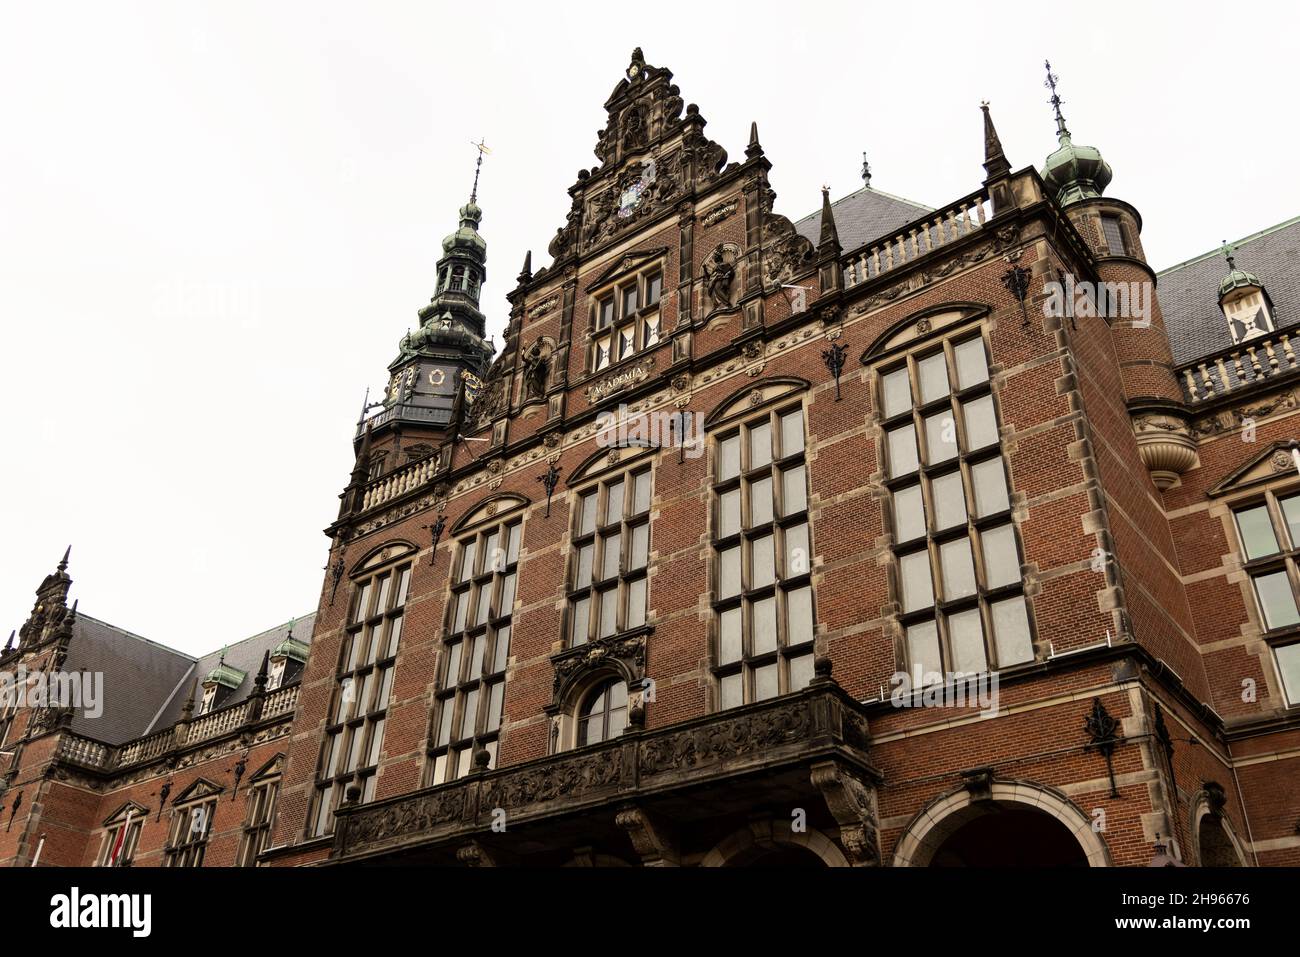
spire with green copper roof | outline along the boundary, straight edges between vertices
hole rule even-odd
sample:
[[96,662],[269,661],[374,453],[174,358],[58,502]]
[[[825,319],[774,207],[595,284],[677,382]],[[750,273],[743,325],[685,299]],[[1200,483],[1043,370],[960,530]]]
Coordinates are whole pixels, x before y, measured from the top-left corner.
[[1061,110],[1062,99],[1057,92],[1056,85],[1059,77],[1052,73],[1050,62],[1045,60],[1047,75],[1045,84],[1052,92],[1048,102],[1052,105],[1056,119],[1059,148],[1048,157],[1041,174],[1050,195],[1063,206],[1085,199],[1101,196],[1112,178],[1112,170],[1095,147],[1074,145]]

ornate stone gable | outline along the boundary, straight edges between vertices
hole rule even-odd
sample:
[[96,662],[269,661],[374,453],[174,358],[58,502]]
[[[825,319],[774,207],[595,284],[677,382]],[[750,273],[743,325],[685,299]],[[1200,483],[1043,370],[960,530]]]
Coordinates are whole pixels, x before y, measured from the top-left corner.
[[548,250],[556,263],[580,252],[586,253],[622,235],[637,224],[668,209],[680,199],[716,179],[727,162],[726,150],[702,134],[706,122],[695,105],[685,106],[669,70],[646,64],[640,48],[635,50],[623,77],[606,102],[607,124],[597,135],[595,153],[602,165],[580,172],[570,194],[574,201],[565,222],[551,242]]

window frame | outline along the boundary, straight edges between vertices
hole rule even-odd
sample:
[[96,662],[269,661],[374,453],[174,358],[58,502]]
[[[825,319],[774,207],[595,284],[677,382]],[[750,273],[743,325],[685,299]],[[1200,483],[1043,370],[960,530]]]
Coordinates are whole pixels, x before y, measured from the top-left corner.
[[[631,698],[631,694],[626,681],[620,676],[608,675],[589,688],[578,699],[578,704],[574,712],[574,748],[580,748],[602,744],[613,740],[627,730]],[[600,720],[601,736],[598,740],[588,740],[588,734],[592,721]],[[617,712],[622,712],[622,725],[616,733],[611,733],[611,719]],[[618,706],[612,706],[613,696],[611,692],[621,686],[623,703]],[[600,711],[588,711],[598,697],[603,698],[603,705]]]
[[[1283,698],[1288,708],[1300,707],[1300,686],[1295,689],[1296,697],[1292,698],[1285,671],[1278,657],[1279,651],[1300,643],[1300,534],[1293,533],[1283,503],[1300,500],[1300,486],[1291,483],[1265,489],[1230,503],[1230,522],[1251,598],[1263,636],[1271,648]],[[1270,628],[1270,614],[1259,594],[1257,579],[1283,573],[1296,611],[1296,619]],[[1272,552],[1250,559],[1245,535],[1241,529],[1240,515],[1261,507],[1265,508],[1276,549]]]
[[[201,797],[177,807],[173,811],[165,857],[165,867],[202,867],[210,838],[219,801],[219,795],[214,794]],[[192,824],[194,812],[206,809],[202,832],[198,837],[192,837]]]
[[277,775],[252,782],[246,794],[246,812],[242,828],[241,839],[236,866],[243,867],[258,867],[257,857],[269,844],[279,799],[281,777]]
[[[513,609],[518,600],[519,556],[522,550],[524,516],[514,512],[467,530],[458,537],[448,591],[442,642],[437,668],[437,681],[425,772],[427,785],[445,784],[462,778],[473,769],[475,752],[485,748],[491,756],[489,767],[495,767],[504,719],[505,685],[513,637]],[[488,560],[488,543],[494,538],[502,560],[496,568]],[[503,604],[506,579],[513,576],[514,585],[508,606]],[[493,693],[499,687],[500,702],[496,715],[492,715]],[[476,611],[481,605],[487,587],[487,612],[480,618]],[[457,628],[461,596],[464,595],[464,622]],[[472,565],[467,574],[464,566],[468,555]],[[466,716],[472,700],[473,717]],[[468,719],[470,734],[463,733]],[[449,674],[454,661],[456,675]]]
[[105,832],[95,866],[100,867],[109,867],[113,848],[119,832],[130,824],[130,829],[126,834],[118,862],[110,866],[121,867],[132,866],[144,824],[147,819],[147,812],[131,806],[122,819],[110,822],[105,827]]
[[[602,372],[664,343],[661,308],[664,276],[663,264],[657,260],[639,267],[633,274],[606,283],[591,294],[590,333],[591,344],[588,357],[588,369],[590,373]],[[628,295],[632,296],[632,309],[628,308]],[[657,292],[652,296],[651,292],[657,279]],[[625,349],[624,342],[631,342]]]
[[[362,788],[362,804],[374,798],[376,778],[395,677],[395,662],[400,646],[416,563],[416,554],[407,551],[389,561],[364,568],[352,578],[352,593],[336,663],[334,683],[315,773],[312,808],[308,818],[308,837],[319,837],[332,832],[334,812],[345,799],[348,787],[355,784]],[[359,684],[364,700],[352,700],[345,708],[343,699]],[[357,763],[351,770],[347,766],[354,751]]]
[[[597,641],[609,639],[646,627],[650,618],[649,576],[653,534],[654,476],[653,462],[641,461],[616,472],[607,472],[574,490],[569,535],[569,560],[565,575],[566,603],[563,639],[567,650]],[[645,562],[637,567],[632,567],[632,545],[636,529],[646,528]],[[632,623],[630,600],[632,590],[637,582],[644,582],[644,604],[640,622]],[[616,608],[613,630],[609,634],[601,635],[602,613],[610,591],[615,594]],[[612,521],[607,514],[611,487],[622,485],[622,504],[618,518]],[[620,550],[613,575],[605,575],[608,545],[616,536]],[[646,476],[649,486],[645,510],[635,511],[637,480]],[[584,500],[595,495],[595,505],[591,531],[583,531]],[[579,584],[582,571],[582,551],[589,547],[592,551],[585,584]],[[578,640],[580,604],[586,600],[586,625],[582,639]]]
[[[1012,503],[1012,487],[1001,432],[1000,400],[993,384],[991,351],[982,325],[962,325],[914,341],[873,362],[873,391],[881,437],[879,445],[883,484],[890,493],[886,508],[893,560],[891,590],[897,606],[901,659],[910,675],[922,661],[915,660],[911,644],[914,633],[938,647],[938,674],[982,674],[1030,664],[1038,659],[1034,618],[1023,580],[1024,546]],[[994,610],[1005,602],[1019,600],[1031,657],[1001,664]],[[974,672],[957,667],[958,647],[954,643],[954,619],[977,610],[982,638],[983,667]],[[1016,579],[991,585],[985,543],[987,536],[1009,529],[1017,560]],[[966,568],[974,589],[960,594],[946,595],[949,580],[944,564],[944,549],[962,541],[968,542]],[[930,602],[908,608],[904,561],[925,554]],[[998,461],[1005,504],[993,511],[981,514],[976,471],[989,468]],[[991,406],[995,440],[971,449],[967,409],[987,399]],[[900,540],[901,515],[898,494],[914,490],[920,493],[922,532]],[[982,379],[962,385],[958,349],[978,341],[985,362]],[[959,476],[963,519],[939,526],[941,504],[954,508],[950,498],[940,498],[936,483],[952,481]],[[915,465],[895,474],[892,435],[911,428]],[[941,356],[946,383],[944,393],[925,399],[922,364]],[[909,392],[907,409],[887,411],[886,378],[902,370]],[[955,449],[939,459],[929,430],[938,420],[952,427]],[[933,623],[933,636],[919,630]]]
[[[807,412],[802,395],[784,394],[741,418],[721,425],[711,432],[710,518],[712,635],[710,661],[717,712],[798,691],[812,679],[817,625],[816,600],[812,584],[813,548]],[[808,637],[791,641],[790,595],[807,591]],[[755,607],[771,601],[772,648],[755,649]],[[754,542],[770,540],[772,575],[770,580],[754,581]],[[796,469],[803,469],[802,505],[794,511],[787,511],[784,475]],[[740,579],[736,591],[724,595],[724,555],[738,549]],[[801,570],[790,566],[790,531],[802,527],[807,565]],[[783,422],[790,415],[799,416],[800,442],[798,449],[786,450]],[[738,613],[739,651],[734,658],[726,650],[727,616]],[[766,461],[753,462],[753,432],[765,426],[769,431]],[[724,498],[739,494],[737,527],[724,530]],[[738,459],[734,473],[723,474],[725,443],[738,441]],[[759,674],[775,665],[777,685],[771,694],[760,694]],[[762,521],[755,521],[754,485],[770,482],[760,501]],[[731,700],[728,688],[739,678],[739,700]],[[797,686],[792,663],[798,662],[805,680]]]

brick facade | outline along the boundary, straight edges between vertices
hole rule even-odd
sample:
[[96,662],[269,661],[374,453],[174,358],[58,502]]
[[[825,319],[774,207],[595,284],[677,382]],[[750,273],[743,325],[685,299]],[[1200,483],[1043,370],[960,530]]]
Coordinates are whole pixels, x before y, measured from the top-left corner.
[[[1295,441],[1295,412],[1284,404],[1259,416],[1253,444],[1227,433],[1198,435],[1194,462],[1175,475],[1142,430],[1143,415],[1196,424],[1175,370],[1157,301],[1149,327],[1119,318],[1048,316],[1046,285],[1063,273],[1095,281],[1152,283],[1132,206],[1105,198],[1059,207],[1035,170],[995,171],[975,194],[860,248],[842,250],[827,203],[816,243],[775,211],[756,130],[742,160],[728,164],[693,106],[684,112],[671,76],[637,58],[610,99],[601,166],[578,177],[571,220],[551,244],[552,266],[520,276],[504,346],[473,405],[463,393],[449,429],[390,422],[365,429],[342,513],[329,530],[334,545],[292,718],[249,719],[207,747],[176,738],[152,767],[97,772],[59,746],[67,730],[27,736],[6,781],[0,863],[25,864],[43,833],[42,864],[94,862],[109,815],[130,801],[150,811],[134,863],[159,864],[168,832],[158,813],[163,780],[179,795],[200,778],[222,788],[205,864],[233,864],[246,814],[247,788],[233,794],[233,763],[242,757],[248,774],[282,755],[278,812],[264,864],[362,860],[438,863],[745,863],[768,851],[850,864],[924,864],[1009,838],[1002,832],[970,837],[978,818],[1032,813],[1035,827],[1065,830],[1077,846],[1060,863],[1145,865],[1163,840],[1187,864],[1219,862],[1225,846],[1244,864],[1300,864],[1297,710],[1287,705],[1245,574],[1229,509],[1215,488],[1275,442]],[[910,667],[888,464],[880,369],[948,336],[983,341],[1021,566],[1018,590],[1028,610],[1033,657],[1000,668],[998,710],[892,706],[891,676]],[[717,436],[758,410],[797,406],[804,414],[816,677],[779,698],[721,707],[714,483],[720,478]],[[431,765],[452,625],[449,584],[468,534],[517,518],[522,526],[497,753],[450,783],[433,785]],[[355,580],[404,562],[412,569],[371,799],[347,792],[330,833],[313,838],[324,739],[335,709]],[[646,624],[570,648],[574,507],[592,481],[645,465],[652,471]],[[648,269],[662,277],[658,341],[592,372],[602,291]],[[702,432],[703,449],[606,447],[596,416],[619,408],[664,422],[685,412]],[[628,684],[628,731],[584,749],[569,743],[584,693],[608,677]],[[1119,216],[1129,243],[1122,257],[1106,247],[1098,217]],[[528,350],[540,342],[548,357],[538,389],[529,387]],[[734,279],[715,297],[717,263],[731,257]],[[837,386],[826,353],[847,348]],[[423,443],[434,451],[412,464],[399,451]],[[379,475],[364,467],[377,449],[390,452]],[[1243,701],[1242,680],[1253,678],[1258,696]],[[1230,401],[1259,404],[1260,389]],[[436,549],[429,527],[445,515]],[[559,470],[550,496],[541,479]]]

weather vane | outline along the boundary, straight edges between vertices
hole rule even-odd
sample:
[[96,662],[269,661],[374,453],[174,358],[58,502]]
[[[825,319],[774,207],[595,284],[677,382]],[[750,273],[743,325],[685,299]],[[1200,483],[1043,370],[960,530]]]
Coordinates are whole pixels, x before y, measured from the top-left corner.
[[1062,99],[1057,92],[1056,84],[1060,77],[1052,72],[1050,61],[1044,60],[1047,77],[1044,85],[1051,90],[1052,94],[1048,101],[1053,108],[1058,127],[1058,134],[1062,135],[1069,134],[1061,110]]
[[477,188],[479,177],[484,156],[491,153],[491,149],[485,146],[485,139],[481,138],[479,142],[475,143],[471,140],[471,144],[477,149],[479,154],[477,160],[473,187],[470,200],[472,204],[476,202]]

